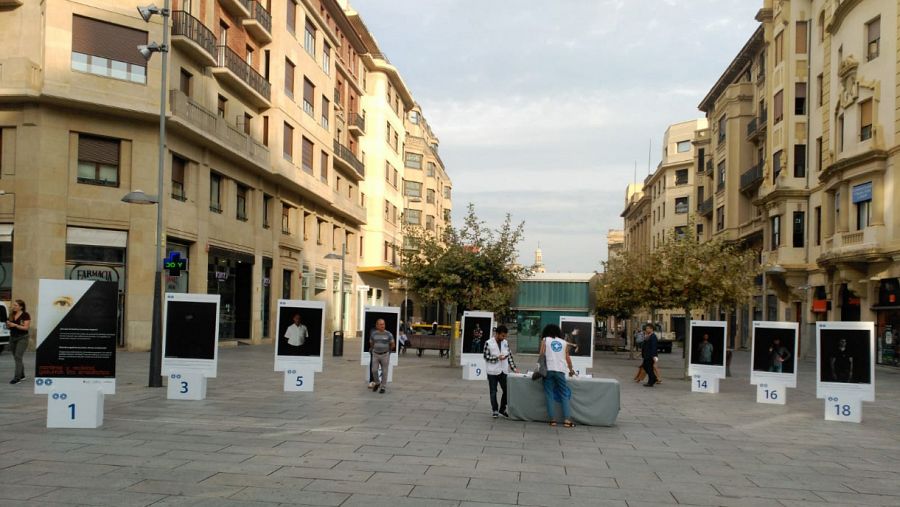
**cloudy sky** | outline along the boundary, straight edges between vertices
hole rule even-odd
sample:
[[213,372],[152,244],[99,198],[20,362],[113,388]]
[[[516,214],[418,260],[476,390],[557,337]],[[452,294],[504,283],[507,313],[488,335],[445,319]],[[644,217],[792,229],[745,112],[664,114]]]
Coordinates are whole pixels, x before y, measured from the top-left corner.
[[492,225],[499,225],[506,213],[525,224],[525,239],[520,249],[521,262],[531,264],[535,248],[540,244],[548,271],[595,271],[606,257],[606,232],[612,228],[622,228],[625,186],[633,180],[635,163],[639,180],[648,174],[648,146],[652,168],[660,161],[662,136],[667,125],[701,116],[696,107],[755,29],[754,16],[763,0],[351,0],[393,65],[397,66],[440,141],[441,155],[454,186],[454,220],[457,224],[469,202],[475,203],[477,215]]

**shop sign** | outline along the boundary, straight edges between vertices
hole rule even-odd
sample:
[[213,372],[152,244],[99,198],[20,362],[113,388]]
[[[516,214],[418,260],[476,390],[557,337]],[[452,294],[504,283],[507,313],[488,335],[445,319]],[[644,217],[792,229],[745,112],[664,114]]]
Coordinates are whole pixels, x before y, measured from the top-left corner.
[[226,271],[216,271],[215,273],[215,277],[217,281],[222,282],[226,281],[228,278],[228,272]]
[[813,300],[812,307],[812,311],[815,313],[823,313],[827,312],[827,300]]
[[68,278],[71,280],[89,280],[94,281],[119,282],[119,274],[117,269],[111,266],[84,264],[80,264],[72,267]]
[[860,202],[871,201],[872,199],[872,181],[858,185],[854,186],[852,190],[852,202],[855,204]]
[[181,271],[187,270],[187,258],[182,259],[179,251],[171,251],[168,256],[163,261],[164,269],[168,272],[169,276],[175,277],[180,276]]

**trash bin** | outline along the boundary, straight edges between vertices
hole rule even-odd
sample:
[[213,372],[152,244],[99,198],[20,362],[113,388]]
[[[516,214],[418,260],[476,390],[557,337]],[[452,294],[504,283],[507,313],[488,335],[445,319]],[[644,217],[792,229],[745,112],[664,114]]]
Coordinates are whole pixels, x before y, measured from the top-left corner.
[[335,331],[333,334],[333,348],[332,355],[335,357],[342,357],[343,353],[344,335],[342,331]]

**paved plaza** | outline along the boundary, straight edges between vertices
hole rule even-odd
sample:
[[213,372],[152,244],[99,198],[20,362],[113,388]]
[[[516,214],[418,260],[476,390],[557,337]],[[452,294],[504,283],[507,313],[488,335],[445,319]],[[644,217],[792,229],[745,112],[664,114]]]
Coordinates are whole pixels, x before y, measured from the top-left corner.
[[[736,352],[732,377],[722,381],[720,394],[691,394],[688,381],[674,380],[681,368],[680,350],[662,357],[664,383],[650,390],[630,381],[637,363],[623,354],[597,353],[595,376],[618,378],[622,384],[622,408],[615,428],[577,426],[573,429],[491,418],[486,382],[467,382],[434,353],[404,355],[386,395],[365,390],[357,342],[349,340],[342,358],[325,357],[325,371],[315,377],[315,393],[283,393],[281,374],[273,372],[273,346],[243,346],[220,350],[219,377],[210,381],[206,401],[168,401],[165,389],[146,388],[148,353],[118,354],[118,394],[106,398],[105,424],[98,430],[46,430],[46,397],[34,395],[31,381],[15,386],[5,384],[13,369],[9,353],[0,354],[0,426],[0,505],[225,506],[327,505],[368,507],[529,505],[536,506],[626,505],[631,506],[676,504],[714,506],[900,505],[900,371],[876,368],[876,403],[864,403],[863,425],[823,421],[823,401],[815,398],[814,362],[801,362],[799,387],[788,391],[787,406],[755,404],[755,387],[748,384],[748,353]],[[519,367],[533,363],[533,357],[518,356]],[[30,379],[34,355],[25,356]]]

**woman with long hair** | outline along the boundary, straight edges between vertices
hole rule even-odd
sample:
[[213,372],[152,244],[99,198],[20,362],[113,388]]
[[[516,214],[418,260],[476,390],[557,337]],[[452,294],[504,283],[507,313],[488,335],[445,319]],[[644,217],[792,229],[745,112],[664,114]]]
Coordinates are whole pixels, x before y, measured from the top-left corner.
[[543,328],[539,354],[545,356],[547,368],[547,375],[543,380],[544,389],[550,426],[557,426],[555,415],[555,402],[560,402],[562,410],[564,423],[567,428],[574,427],[576,423],[571,419],[570,404],[571,393],[566,380],[566,370],[571,377],[575,373],[572,364],[567,343],[562,337],[560,326],[549,324]]
[[7,326],[10,331],[10,346],[15,362],[15,369],[14,376],[9,384],[16,384],[25,379],[23,357],[27,347],[31,318],[26,309],[26,304],[22,299],[17,299],[12,302],[12,312],[7,321]]

